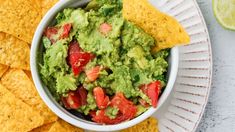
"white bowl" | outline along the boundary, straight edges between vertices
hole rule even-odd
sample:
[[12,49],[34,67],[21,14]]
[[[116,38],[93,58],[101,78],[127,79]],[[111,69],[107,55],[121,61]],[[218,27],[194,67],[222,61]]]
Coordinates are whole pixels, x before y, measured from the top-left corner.
[[177,47],[172,48],[170,54],[169,60],[168,77],[168,82],[166,87],[159,100],[157,108],[152,107],[148,110],[139,116],[129,121],[128,121],[113,125],[103,125],[82,119],[76,116],[69,112],[59,104],[55,100],[46,86],[45,86],[40,78],[40,76],[38,68],[38,64],[40,57],[42,47],[41,42],[41,38],[44,30],[47,26],[51,24],[54,19],[54,18],[58,12],[63,10],[64,8],[71,7],[79,7],[83,6],[89,2],[89,0],[72,1],[73,0],[66,0],[58,2],[52,9],[49,10],[49,11],[42,20],[36,30],[33,40],[31,49],[30,62],[31,69],[33,80],[39,93],[39,94],[48,107],[57,115],[64,120],[76,126],[87,130],[98,131],[114,131],[124,129],[132,126],[144,120],[149,117],[160,108],[172,90],[174,83],[176,79],[178,68],[178,59],[179,55]]

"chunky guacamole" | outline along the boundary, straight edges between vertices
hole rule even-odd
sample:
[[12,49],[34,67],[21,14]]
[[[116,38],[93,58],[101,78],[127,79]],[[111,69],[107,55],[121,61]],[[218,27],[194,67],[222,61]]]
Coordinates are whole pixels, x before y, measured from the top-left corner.
[[74,9],[70,8],[65,9],[56,16],[56,23],[45,30],[42,40],[44,49],[42,62],[40,62],[40,71],[42,80],[49,89],[57,101],[67,109],[73,109],[85,115],[90,116],[94,122],[105,124],[114,124],[129,120],[143,113],[151,106],[156,107],[158,98],[166,83],[166,75],[168,64],[166,60],[169,54],[168,50],[163,50],[156,53],[150,52],[156,41],[153,37],[147,34],[140,28],[123,18],[122,13],[122,0],[92,0],[86,7]]

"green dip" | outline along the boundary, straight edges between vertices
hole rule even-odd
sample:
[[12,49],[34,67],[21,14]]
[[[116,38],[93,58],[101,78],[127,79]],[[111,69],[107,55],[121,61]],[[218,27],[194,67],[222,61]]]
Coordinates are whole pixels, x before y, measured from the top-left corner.
[[[52,27],[60,27],[67,23],[71,23],[72,27],[67,38],[59,39],[58,35],[53,36],[57,41],[53,44],[48,37],[44,35],[41,43],[44,45],[43,60],[40,64],[40,72],[42,80],[49,89],[55,98],[61,103],[60,99],[63,95],[66,97],[69,91],[73,91],[82,85],[87,91],[87,103],[76,110],[87,115],[92,110],[98,110],[92,91],[95,87],[102,87],[108,96],[112,96],[119,92],[123,93],[128,100],[132,101],[135,105],[139,105],[138,99],[142,99],[151,104],[151,102],[147,95],[140,90],[141,85],[150,83],[157,80],[161,81],[162,87],[164,87],[166,82],[166,74],[168,66],[167,59],[169,53],[168,50],[163,50],[152,54],[151,49],[155,44],[155,40],[141,29],[132,23],[125,20],[122,15],[122,0],[97,0],[89,3],[86,8],[76,8],[78,9],[69,8],[65,9],[56,16],[56,24]],[[88,70],[98,65],[106,68],[101,70],[98,78],[94,81],[88,81],[85,72],[82,72],[78,75],[74,75],[70,65],[67,63],[69,45],[73,39],[77,41],[84,52],[88,52],[93,54],[96,56],[84,66],[84,71]],[[108,107],[106,110],[106,115],[113,119],[114,119],[118,112],[118,108],[112,108]],[[106,34],[102,34],[100,31],[100,24],[107,23],[112,27],[111,31]],[[138,115],[145,111],[148,108],[143,108],[143,106],[138,106]],[[56,33],[59,34],[60,30]]]

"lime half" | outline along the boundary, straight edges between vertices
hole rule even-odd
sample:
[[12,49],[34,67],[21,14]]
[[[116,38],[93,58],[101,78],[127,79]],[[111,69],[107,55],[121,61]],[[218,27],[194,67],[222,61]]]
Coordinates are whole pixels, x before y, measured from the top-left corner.
[[235,0],[213,0],[213,10],[216,17],[218,21],[224,28],[232,30],[235,30]]

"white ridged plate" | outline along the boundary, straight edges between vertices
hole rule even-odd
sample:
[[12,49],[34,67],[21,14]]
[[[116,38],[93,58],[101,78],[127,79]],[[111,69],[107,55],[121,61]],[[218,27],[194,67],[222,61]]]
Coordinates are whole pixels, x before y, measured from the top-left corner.
[[211,85],[212,73],[212,60],[211,45],[206,25],[204,19],[198,6],[195,0],[149,0],[155,7],[177,19],[183,26],[189,34],[192,42],[188,45],[179,47],[179,71],[177,77],[177,79],[172,92],[165,103],[162,106],[153,116],[159,120],[159,132],[195,132],[200,121],[207,103]]

